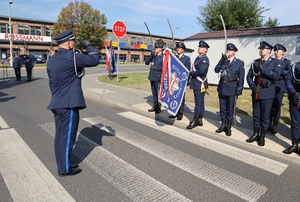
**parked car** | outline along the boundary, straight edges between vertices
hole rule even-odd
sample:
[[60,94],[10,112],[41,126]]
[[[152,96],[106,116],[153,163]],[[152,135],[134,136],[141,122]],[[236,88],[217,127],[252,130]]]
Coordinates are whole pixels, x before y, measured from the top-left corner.
[[99,63],[102,64],[106,64],[106,56],[99,56]]
[[[38,63],[36,64],[41,63],[46,63],[47,61],[47,60],[37,55],[33,54],[30,55],[32,55],[34,59],[34,63]],[[23,62],[24,60],[26,56],[27,55],[20,55],[20,57],[22,58]]]

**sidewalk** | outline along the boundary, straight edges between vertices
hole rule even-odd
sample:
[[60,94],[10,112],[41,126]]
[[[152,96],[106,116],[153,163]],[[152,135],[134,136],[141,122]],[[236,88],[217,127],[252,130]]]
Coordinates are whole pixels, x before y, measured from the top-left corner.
[[[220,125],[219,109],[217,109],[206,107],[205,110],[203,123],[203,127],[196,127],[189,131],[200,131],[206,135],[214,139],[221,139],[226,141],[229,143],[234,144],[253,149],[256,151],[263,152],[267,154],[271,154],[277,157],[300,164],[300,156],[294,153],[288,155],[281,153],[285,148],[291,145],[290,134],[290,126],[282,124],[278,124],[278,133],[274,135],[267,131],[265,142],[265,146],[263,147],[258,146],[256,142],[250,143],[246,143],[245,140],[252,135],[253,132],[252,117],[240,114],[236,114],[237,122],[236,126],[233,125],[232,130],[232,135],[228,138],[224,132],[218,134],[214,132]],[[84,77],[82,81],[85,96],[89,96],[96,99],[101,99],[120,106],[121,107],[139,111],[139,113],[144,113],[148,116],[157,116],[161,119],[165,120],[176,126],[177,125],[185,128],[189,123],[193,116],[194,104],[186,102],[183,119],[180,121],[173,119],[169,119],[167,111],[163,108],[161,113],[157,115],[148,112],[147,110],[152,107],[152,96],[151,92],[116,86],[114,85],[98,82],[97,79],[99,75],[89,74]]]

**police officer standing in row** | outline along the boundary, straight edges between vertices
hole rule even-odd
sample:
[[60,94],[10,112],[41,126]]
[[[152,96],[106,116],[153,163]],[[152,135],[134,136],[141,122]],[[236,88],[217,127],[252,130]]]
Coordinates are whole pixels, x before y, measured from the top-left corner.
[[274,82],[280,78],[281,71],[281,67],[280,60],[275,59],[270,57],[271,52],[273,48],[271,45],[264,41],[261,41],[259,48],[259,53],[262,58],[254,60],[248,72],[247,77],[247,82],[252,91],[253,120],[253,125],[254,127],[252,136],[245,141],[249,143],[257,141],[259,146],[265,146],[265,135],[268,128],[270,124],[270,114],[272,106],[276,91]]
[[274,54],[277,60],[281,60],[282,61],[282,65],[281,70],[280,79],[275,81],[276,94],[274,99],[272,108],[270,116],[270,123],[269,130],[274,134],[278,133],[277,132],[277,126],[280,118],[282,102],[283,97],[286,90],[285,83],[285,78],[289,69],[291,64],[290,60],[287,59],[283,57],[285,52],[286,52],[286,48],[282,45],[277,43],[274,47]]
[[81,54],[81,52],[76,52],[74,48],[76,41],[75,37],[72,32],[72,29],[69,29],[54,38],[59,46],[58,51],[48,60],[47,67],[47,71],[49,79],[49,84],[52,96],[48,109],[52,111],[54,115],[55,125],[55,137],[54,144],[56,161],[57,163],[59,176],[74,175],[82,171],[80,170],[77,165],[72,165],[70,159],[75,142],[79,123],[79,110],[86,108],[86,104],[83,95],[81,84],[81,80],[83,75],[84,67],[91,67],[99,65],[99,59],[98,50],[92,46],[89,40],[80,39],[81,44],[86,50],[88,54]]
[[152,94],[153,96],[153,100],[154,104],[152,108],[147,111],[149,112],[155,112],[155,114],[159,114],[161,112],[161,108],[160,104],[158,100],[158,95],[161,78],[163,63],[163,55],[162,50],[165,45],[165,43],[161,40],[157,40],[155,44],[155,48],[154,52],[151,53],[150,57],[145,60],[145,64],[150,66],[149,74],[148,78],[150,81]]
[[300,62],[296,62],[291,68],[290,66],[285,80],[286,88],[289,95],[288,97],[289,101],[289,109],[291,120],[291,130],[292,146],[288,147],[282,152],[286,154],[290,154],[293,152],[298,153],[299,151],[298,145],[300,137]]
[[[186,48],[184,43],[182,42],[177,42],[176,45],[177,58],[181,61],[184,66],[190,71],[190,57],[185,55],[184,52]],[[170,115],[169,118],[173,118],[177,117],[177,120],[182,120],[183,116],[183,113],[185,101],[185,96],[184,94],[183,99],[180,108],[179,108],[177,113],[176,116]]]
[[193,119],[186,128],[191,129],[197,126],[203,126],[203,122],[202,120],[205,108],[204,101],[205,94],[208,87],[207,75],[209,66],[209,60],[206,54],[208,51],[209,46],[205,41],[201,40],[199,41],[198,50],[198,54],[199,54],[195,60],[192,66],[192,70],[190,72],[191,79],[190,84],[190,89],[193,89],[194,96],[195,102],[194,115]]
[[[23,64],[23,62],[21,58],[18,54],[18,52],[16,52],[14,53],[13,62],[13,67],[15,72],[16,80],[17,81],[21,80],[21,68]],[[10,58],[12,58],[11,56]]]
[[32,70],[34,66],[34,60],[33,56],[29,53],[25,55],[24,58],[24,62],[26,70],[27,76],[27,80],[28,82],[31,81],[32,74]]
[[226,136],[231,136],[231,127],[233,119],[234,110],[236,100],[236,96],[241,95],[243,89],[245,72],[244,67],[244,62],[236,58],[235,55],[238,50],[234,44],[228,42],[227,47],[227,56],[223,53],[219,62],[214,69],[216,73],[220,73],[221,75],[218,86],[217,90],[219,99],[220,111],[221,123],[222,123],[221,127],[216,130],[216,134],[225,131]]

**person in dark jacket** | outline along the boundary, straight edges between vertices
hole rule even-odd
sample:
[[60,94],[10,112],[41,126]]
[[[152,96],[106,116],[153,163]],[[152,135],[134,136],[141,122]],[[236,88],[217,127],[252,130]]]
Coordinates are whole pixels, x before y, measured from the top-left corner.
[[81,81],[84,71],[84,67],[92,67],[99,64],[98,50],[91,45],[90,41],[81,39],[79,40],[86,50],[88,54],[81,54],[81,52],[76,52],[74,48],[76,41],[75,37],[72,32],[72,28],[53,38],[57,41],[59,47],[58,51],[48,60],[47,67],[47,71],[49,79],[49,84],[52,97],[48,109],[52,111],[54,115],[55,125],[55,137],[54,144],[56,161],[57,163],[59,176],[74,175],[82,171],[80,170],[77,165],[71,165],[70,158],[76,138],[79,121],[79,110],[86,108],[86,106],[81,85]]
[[[190,71],[190,57],[184,54],[184,52],[186,48],[184,43],[182,42],[178,42],[177,44],[176,42],[176,47],[177,57],[188,70]],[[182,120],[183,116],[183,112],[185,101],[185,94],[183,97],[182,103],[176,115],[177,116],[170,115],[169,118],[173,118],[177,117],[177,120]]]
[[32,77],[32,70],[34,66],[34,57],[30,54],[26,54],[24,57],[24,62],[27,74],[27,81],[31,81]]
[[16,81],[22,80],[21,79],[21,68],[23,64],[22,58],[19,56],[18,52],[15,52],[14,55],[13,62],[13,66],[15,73],[16,77]]
[[271,111],[270,118],[270,124],[269,129],[271,133],[276,134],[277,132],[277,126],[280,118],[282,102],[283,97],[286,90],[285,83],[285,78],[289,69],[291,64],[290,60],[287,59],[283,57],[285,52],[286,52],[286,48],[283,45],[279,44],[275,44],[274,49],[274,54],[277,60],[281,60],[283,65],[281,68],[280,79],[276,81],[275,82],[276,93],[275,97]]
[[234,44],[228,42],[227,47],[227,56],[223,54],[219,62],[214,69],[216,73],[221,73],[221,75],[218,86],[217,90],[219,99],[220,111],[221,123],[222,123],[221,127],[216,130],[216,133],[220,133],[224,131],[227,136],[231,136],[231,127],[233,119],[235,107],[236,97],[242,94],[243,87],[245,74],[244,63],[243,61],[236,58],[235,54],[238,50]]
[[186,128],[191,129],[197,126],[203,126],[203,120],[202,122],[203,115],[205,110],[204,99],[205,94],[208,87],[207,75],[209,66],[209,60],[206,54],[208,50],[209,46],[205,41],[201,40],[199,41],[198,50],[198,54],[199,54],[196,58],[192,66],[192,68],[190,72],[191,79],[190,84],[190,89],[194,89],[193,90],[195,101],[194,116],[192,120]]
[[281,61],[270,57],[271,52],[273,48],[271,45],[264,41],[260,42],[259,51],[261,58],[254,60],[248,72],[247,77],[247,82],[249,86],[252,91],[253,119],[253,135],[245,141],[249,143],[257,141],[259,146],[265,146],[265,135],[268,128],[270,124],[270,114],[272,106],[276,91],[275,86],[275,81],[279,80],[281,71]]
[[288,154],[295,152],[295,153],[299,153],[299,149],[298,145],[300,137],[300,62],[297,62],[290,67],[288,68],[288,72],[285,79],[285,83],[288,94],[289,104],[289,109],[291,120],[291,133],[292,145],[284,150],[283,153]]
[[150,57],[145,60],[145,64],[150,66],[148,80],[150,80],[151,89],[153,97],[153,107],[147,111],[150,112],[155,112],[155,114],[159,114],[161,112],[161,108],[160,104],[158,100],[158,95],[161,79],[162,70],[163,62],[163,55],[162,50],[165,45],[165,44],[162,40],[158,40],[155,44],[155,50],[151,53]]

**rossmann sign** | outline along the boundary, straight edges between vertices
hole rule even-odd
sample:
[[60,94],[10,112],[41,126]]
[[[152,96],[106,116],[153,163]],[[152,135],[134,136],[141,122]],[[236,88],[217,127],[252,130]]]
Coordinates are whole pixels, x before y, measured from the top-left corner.
[[[51,42],[51,38],[47,36],[28,35],[16,34],[12,34],[12,40],[17,41],[27,41],[44,42]],[[0,39],[8,40],[10,39],[10,35],[6,33],[0,33]]]

